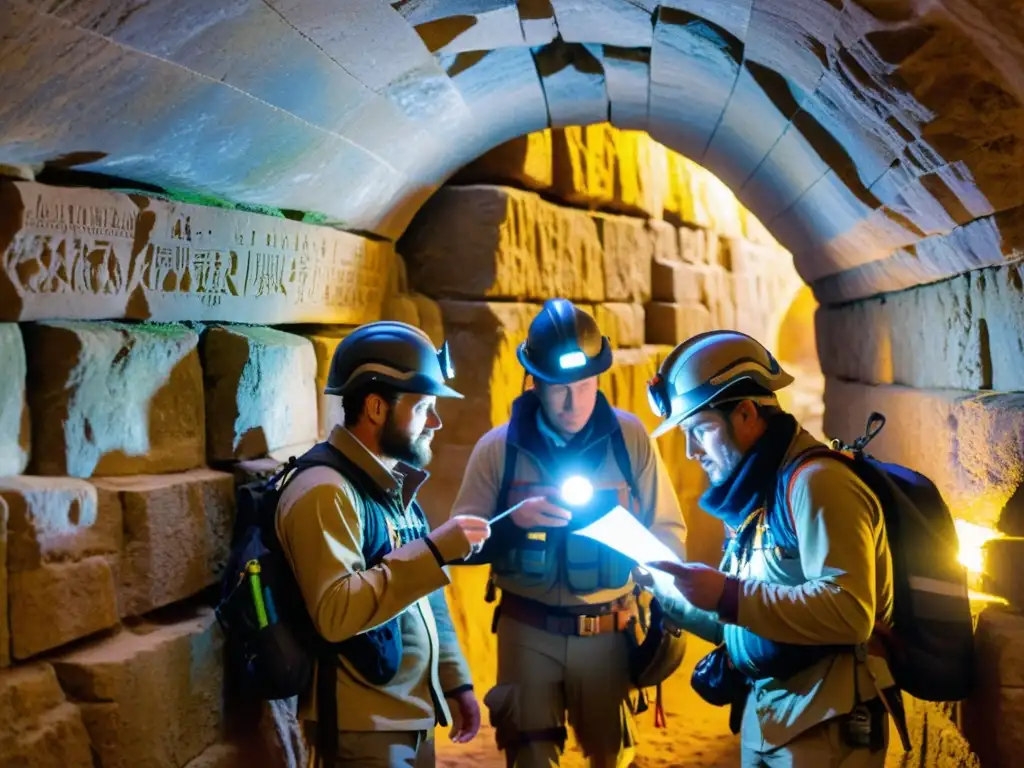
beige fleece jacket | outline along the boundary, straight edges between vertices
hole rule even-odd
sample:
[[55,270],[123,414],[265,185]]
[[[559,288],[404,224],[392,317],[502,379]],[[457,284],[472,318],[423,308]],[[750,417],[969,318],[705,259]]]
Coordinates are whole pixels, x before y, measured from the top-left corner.
[[[641,518],[654,520],[649,528],[654,535],[681,558],[685,559],[686,527],[676,494],[657,446],[636,416],[617,409],[612,409],[622,429],[640,497]],[[451,512],[452,516],[466,514],[489,518],[504,510],[495,510],[504,465],[508,424],[491,429],[480,439],[471,453],[460,489]],[[632,579],[619,590],[602,590],[587,594],[572,593],[561,578],[551,589],[524,589],[519,583],[496,576],[495,583],[501,589],[551,605],[564,606],[595,605],[610,602],[633,590]],[[526,483],[541,483],[543,478],[535,458],[525,451],[518,450],[515,480]],[[597,471],[595,481],[600,484],[624,481],[609,444],[607,454]]]
[[[741,578],[737,624],[769,640],[796,644],[851,645],[867,642],[877,621],[891,626],[893,597],[891,557],[879,500],[849,468],[833,458],[811,458],[794,479],[790,506],[799,544],[799,556],[793,559],[781,558],[772,550],[756,549],[745,569],[733,575]],[[853,710],[855,683],[863,701],[876,696],[869,669],[883,689],[893,683],[884,659],[872,656],[856,672],[852,652],[827,658],[787,680],[769,679],[756,682],[743,717],[743,744],[758,751],[782,746],[812,726]],[[663,595],[670,620],[710,642],[719,643],[736,627],[721,623],[715,614],[697,610],[676,592],[673,597]],[[801,429],[788,450],[786,461],[819,442]]]
[[[363,502],[350,483],[328,466],[304,470],[285,488],[278,506],[277,533],[318,631],[329,641],[339,642],[399,616],[404,652],[398,673],[386,687],[371,686],[342,658],[338,673],[338,729],[360,731],[407,731],[432,730],[437,722],[451,722],[444,694],[471,685],[471,678],[441,594],[430,596],[450,583],[446,569],[440,567],[424,540],[416,540],[394,549],[375,567],[367,568],[362,556]],[[339,426],[333,430],[328,440],[387,491],[401,493],[406,515],[416,491],[427,475],[401,465],[392,473],[346,429]],[[314,687],[300,702],[303,719],[315,719]],[[445,612],[436,618],[432,607]],[[393,521],[399,529],[403,521]]]

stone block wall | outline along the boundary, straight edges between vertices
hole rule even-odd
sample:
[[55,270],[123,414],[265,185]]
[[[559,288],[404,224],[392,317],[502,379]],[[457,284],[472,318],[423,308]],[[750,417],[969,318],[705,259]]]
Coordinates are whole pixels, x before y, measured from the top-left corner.
[[979,689],[970,700],[952,707],[913,702],[922,765],[1011,765],[1024,742],[1020,656],[1024,643],[1024,627],[1019,536],[1024,535],[1021,485],[1024,480],[1024,330],[1020,264],[975,270],[944,281],[848,303],[823,303],[816,315],[819,357],[825,380],[825,433],[848,441],[861,434],[870,411],[883,412],[887,424],[868,449],[878,457],[908,465],[934,479],[961,528],[961,544],[974,542],[973,551],[965,551],[971,586],[978,591]]
[[[408,296],[405,275],[391,245],[281,218],[207,208],[103,191],[0,180],[0,371],[0,713],[0,764],[48,768],[102,767],[205,768],[270,764],[282,746],[272,731],[259,736],[251,719],[243,722],[225,704],[221,632],[212,612],[232,537],[236,485],[310,447],[340,418],[338,399],[321,395],[332,350],[352,326],[384,317],[425,324],[437,336],[439,312],[425,296]],[[281,711],[277,726],[287,728],[287,711]]]
[[[512,402],[524,389],[524,372],[514,354],[544,300],[558,296],[572,300],[595,317],[615,349],[615,366],[599,382],[612,404],[638,415],[652,429],[658,421],[648,406],[646,384],[673,346],[695,334],[718,327],[743,331],[776,349],[785,313],[802,286],[788,255],[717,179],[700,167],[651,140],[646,134],[599,125],[532,133],[501,146],[461,171],[419,211],[397,247],[406,265],[411,289],[435,301],[456,368],[456,386],[467,398],[438,404],[444,425],[435,438],[431,479],[420,495],[435,522],[446,517],[456,496],[471,449],[484,433],[508,419]],[[690,556],[717,565],[721,555],[722,525],[698,509],[695,502],[706,485],[702,470],[685,456],[685,446],[677,432],[659,438],[659,446],[687,519]],[[455,569],[450,603],[480,689],[492,685],[494,673],[490,607],[483,603],[487,569]],[[792,333],[813,334],[811,317],[802,326],[792,325]]]
[[[36,766],[238,766],[297,749],[271,733],[259,735],[246,707],[223,697],[222,636],[212,613],[234,522],[235,487],[322,439],[341,416],[339,398],[322,394],[334,348],[356,324],[382,318],[405,320],[450,343],[465,401],[447,401],[424,503],[434,522],[446,517],[472,446],[488,428],[505,421],[524,380],[514,352],[544,298],[571,297],[593,314],[615,347],[615,365],[600,382],[613,403],[654,424],[644,385],[675,343],[713,325],[736,327],[773,344],[770,333],[799,284],[788,255],[731,199],[705,189],[718,181],[640,135],[602,129],[559,131],[523,141],[551,147],[542,163],[527,151],[521,186],[509,184],[507,160],[483,159],[498,171],[477,172],[474,184],[446,187],[429,202],[401,245],[404,261],[392,245],[286,219],[100,190],[56,187],[25,181],[0,181],[0,366],[0,703],[12,702],[15,718],[0,718],[0,762]],[[448,599],[482,690],[493,674],[491,620],[482,602],[484,570],[457,569]],[[689,523],[691,556],[710,563],[719,558],[721,525],[695,509],[705,479],[674,434],[659,443]],[[279,731],[288,729],[287,709],[272,714]],[[685,169],[685,187],[668,169]]]

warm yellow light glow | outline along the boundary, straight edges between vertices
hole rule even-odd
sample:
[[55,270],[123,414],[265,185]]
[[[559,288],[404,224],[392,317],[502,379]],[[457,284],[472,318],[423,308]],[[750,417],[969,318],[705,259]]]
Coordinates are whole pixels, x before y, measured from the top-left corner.
[[1003,536],[999,531],[957,519],[954,522],[959,541],[959,562],[965,566],[969,572],[979,574],[983,573],[983,558],[982,547],[986,542]]

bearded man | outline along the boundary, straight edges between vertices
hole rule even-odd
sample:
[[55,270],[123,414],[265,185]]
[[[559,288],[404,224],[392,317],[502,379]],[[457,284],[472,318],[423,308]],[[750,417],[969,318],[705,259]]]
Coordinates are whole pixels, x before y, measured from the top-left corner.
[[[319,664],[316,684],[300,701],[300,718],[316,721],[318,762],[325,766],[434,766],[434,726],[454,723],[450,737],[457,742],[470,741],[480,728],[480,710],[442,591],[449,582],[446,566],[476,553],[490,534],[487,521],[470,515],[452,518],[432,532],[414,496],[427,477],[432,437],[442,424],[435,408],[437,397],[463,397],[445,383],[454,375],[446,345],[438,351],[423,331],[402,322],[377,322],[360,327],[341,342],[334,353],[325,394],[342,396],[344,423],[335,425],[328,438],[297,461],[308,468],[286,477],[277,512],[277,533],[316,629],[338,651]],[[315,701],[331,699],[330,715]]]

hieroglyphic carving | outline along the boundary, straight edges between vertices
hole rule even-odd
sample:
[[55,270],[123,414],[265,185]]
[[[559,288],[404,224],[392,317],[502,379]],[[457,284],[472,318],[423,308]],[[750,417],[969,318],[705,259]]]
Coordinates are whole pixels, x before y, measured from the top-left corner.
[[0,215],[6,220],[0,232],[10,232],[9,242],[0,242],[0,299],[0,320],[129,318],[164,320],[210,320],[263,323],[312,322],[355,324],[378,319],[394,257],[390,243],[376,243],[346,232],[255,214],[209,208],[93,190],[53,188],[29,182],[4,183],[3,197],[15,205],[4,205]]

